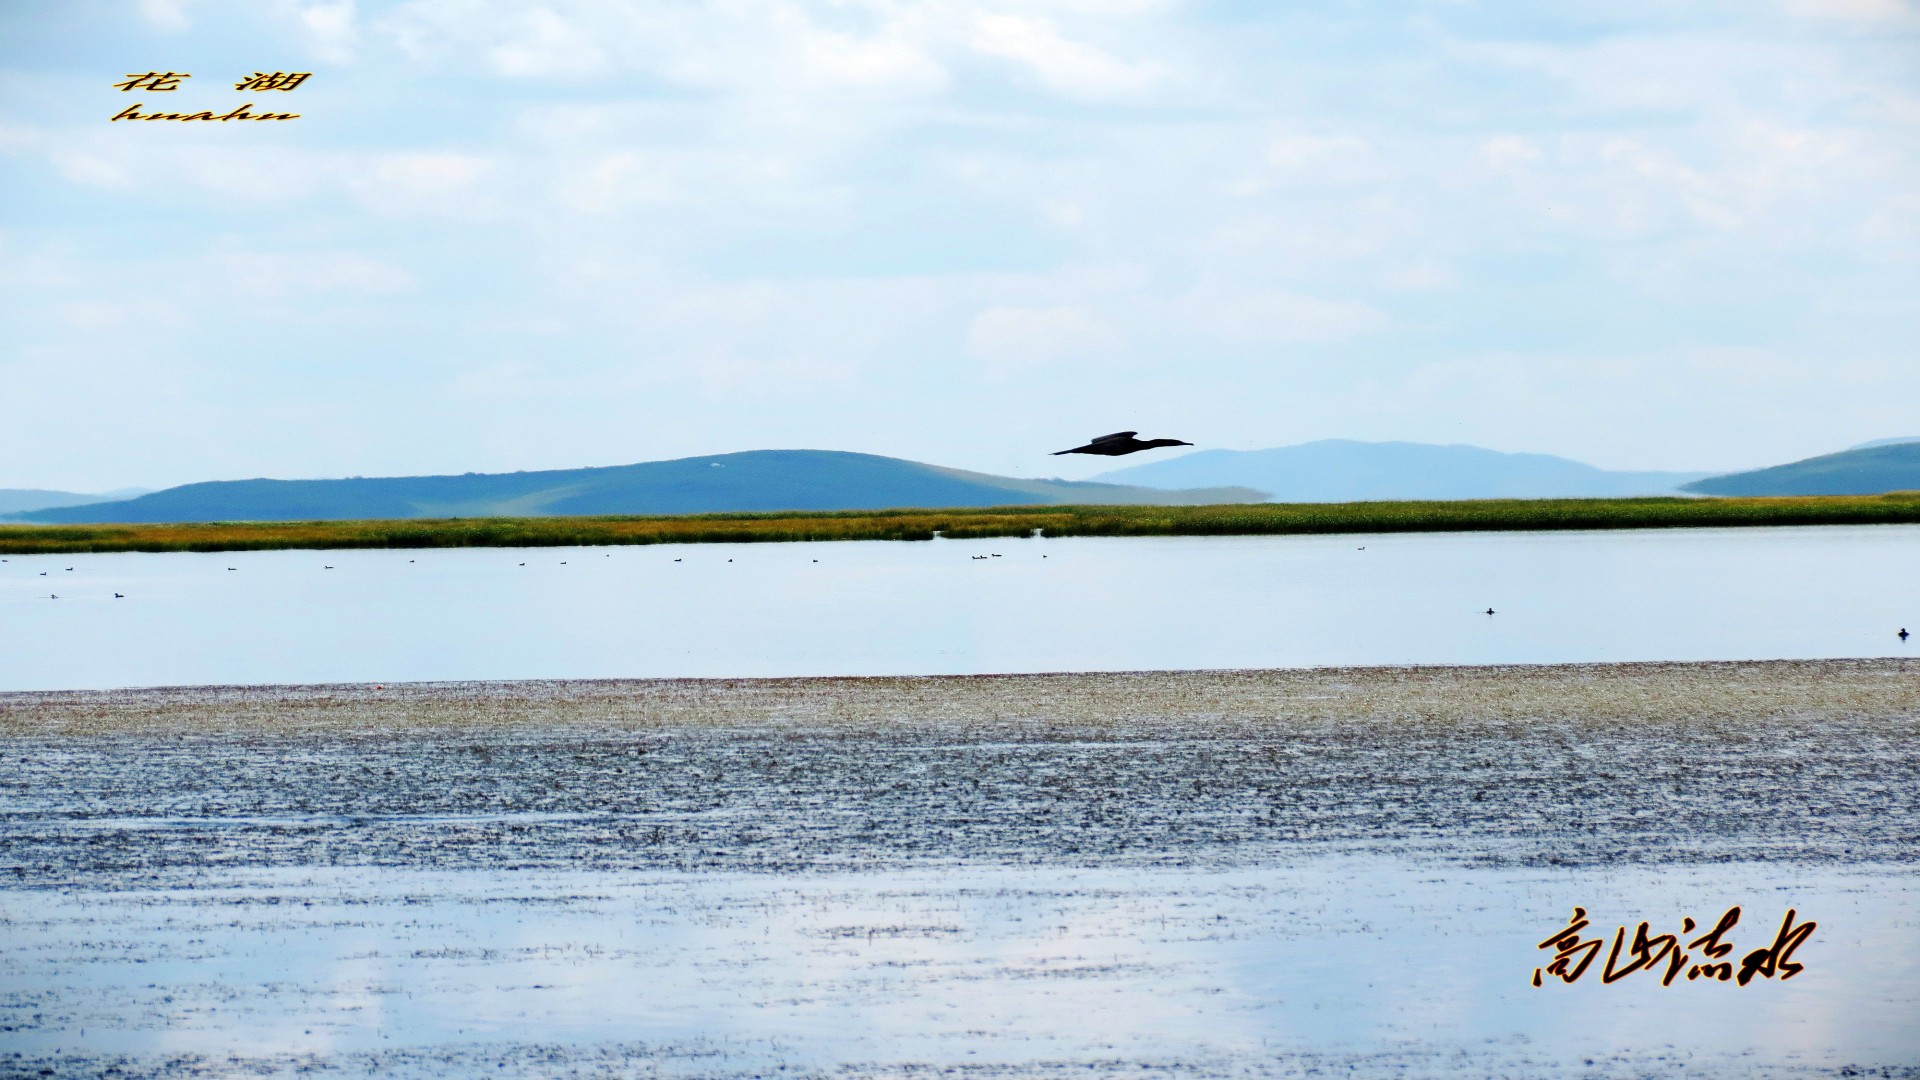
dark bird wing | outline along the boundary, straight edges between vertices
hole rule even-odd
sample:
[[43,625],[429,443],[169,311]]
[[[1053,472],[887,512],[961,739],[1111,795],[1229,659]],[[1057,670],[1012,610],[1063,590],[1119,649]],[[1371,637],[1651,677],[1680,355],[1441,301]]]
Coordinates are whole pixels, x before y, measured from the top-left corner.
[[1102,436],[1093,439],[1087,444],[1067,450],[1054,452],[1053,456],[1075,453],[1083,453],[1104,456],[1120,456],[1141,448],[1134,439],[1138,432],[1126,431]]

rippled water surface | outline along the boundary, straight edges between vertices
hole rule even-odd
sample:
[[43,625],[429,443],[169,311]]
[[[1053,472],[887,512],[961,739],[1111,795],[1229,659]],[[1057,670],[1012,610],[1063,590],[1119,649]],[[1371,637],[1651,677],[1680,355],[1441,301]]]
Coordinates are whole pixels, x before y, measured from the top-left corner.
[[[1920,1067],[1920,845],[1920,660],[1826,660],[1729,663],[1354,669],[924,678],[526,682],[0,693],[0,1076],[861,1077],[1696,1076],[1913,1076]],[[1788,910],[1815,930],[1789,957],[1805,969],[1748,985],[1637,974],[1607,986],[1603,954],[1575,985],[1531,978],[1576,905],[1589,911],[1596,944],[1643,920],[1690,943],[1734,904],[1733,962],[1769,945]]]
[[1597,532],[1178,538],[1093,538],[585,548],[12,556],[0,566],[0,689],[466,679],[901,674],[1890,656],[1920,653],[1920,637],[1899,642],[1901,625],[1920,633],[1920,525]]
[[[12,1048],[25,1062],[81,1072],[250,1074],[593,1075],[925,1075],[960,1069],[987,1075],[1352,1075],[1830,1075],[1844,1066],[1920,1061],[1913,981],[1920,945],[1910,923],[1915,877],[1736,864],[1663,870],[1485,871],[1367,858],[1309,858],[1267,867],[1114,870],[998,867],[836,875],[424,872],[384,868],[221,873],[215,889],[11,894],[0,982]],[[1662,984],[1646,974],[1602,986],[1597,965],[1576,984],[1530,985],[1540,949],[1575,904],[1612,921],[1712,919],[1737,902],[1748,914],[1729,939],[1745,950],[1767,944],[1787,906],[1818,922],[1790,982]]]

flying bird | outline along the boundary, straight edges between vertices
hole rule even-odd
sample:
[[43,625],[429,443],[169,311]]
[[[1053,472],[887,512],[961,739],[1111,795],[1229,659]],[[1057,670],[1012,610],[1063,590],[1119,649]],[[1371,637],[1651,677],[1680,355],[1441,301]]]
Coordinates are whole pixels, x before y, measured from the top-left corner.
[[1136,439],[1137,431],[1124,431],[1095,438],[1083,446],[1056,452],[1051,457],[1074,453],[1105,456],[1120,456],[1155,448],[1169,446],[1189,446],[1195,444],[1175,439],[1158,439],[1143,441]]

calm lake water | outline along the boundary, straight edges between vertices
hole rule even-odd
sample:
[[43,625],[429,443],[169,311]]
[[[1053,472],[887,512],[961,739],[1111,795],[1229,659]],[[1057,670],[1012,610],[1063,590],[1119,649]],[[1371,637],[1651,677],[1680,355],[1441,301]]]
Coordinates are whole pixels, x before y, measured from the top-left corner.
[[1902,644],[1899,627],[1920,631],[1920,525],[1587,532],[1172,538],[1094,538],[573,548],[12,556],[0,565],[0,690],[176,685],[546,678],[838,675],[1853,657],[1920,653],[1920,635]]

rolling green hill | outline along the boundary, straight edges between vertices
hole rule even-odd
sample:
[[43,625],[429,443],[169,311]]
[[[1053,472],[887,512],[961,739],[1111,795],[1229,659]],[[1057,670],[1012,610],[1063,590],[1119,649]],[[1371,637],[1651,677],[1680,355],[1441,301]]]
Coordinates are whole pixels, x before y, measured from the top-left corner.
[[299,480],[256,479],[189,484],[122,501],[41,510],[13,516],[17,520],[44,523],[132,523],[687,514],[723,512],[1055,505],[1071,503],[1185,505],[1260,501],[1264,493],[1241,488],[1170,491],[1110,484],[1001,477],[874,455],[818,450],[764,450],[608,467],[499,474]]
[[1725,496],[1868,495],[1893,491],[1920,490],[1920,442],[1900,442],[1867,446],[1762,469],[1707,478],[1685,485],[1684,490],[1702,494]]

